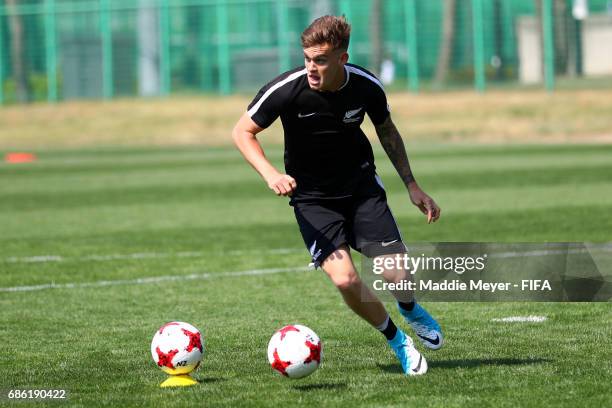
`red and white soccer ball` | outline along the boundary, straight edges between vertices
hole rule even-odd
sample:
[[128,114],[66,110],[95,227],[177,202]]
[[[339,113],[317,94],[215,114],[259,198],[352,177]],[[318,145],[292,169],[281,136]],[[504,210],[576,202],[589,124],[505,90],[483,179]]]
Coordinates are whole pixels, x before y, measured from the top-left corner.
[[283,327],[274,334],[268,344],[268,359],[273,369],[285,377],[294,378],[300,378],[305,377],[311,374],[318,368],[321,363],[322,355],[322,342],[316,333],[306,326],[296,324]]
[[153,338],[151,345],[151,353],[154,361],[160,369],[169,374],[173,375],[186,374],[197,369],[200,364],[204,352],[203,339],[199,330],[190,324],[182,322],[170,322],[165,324],[158,330]]

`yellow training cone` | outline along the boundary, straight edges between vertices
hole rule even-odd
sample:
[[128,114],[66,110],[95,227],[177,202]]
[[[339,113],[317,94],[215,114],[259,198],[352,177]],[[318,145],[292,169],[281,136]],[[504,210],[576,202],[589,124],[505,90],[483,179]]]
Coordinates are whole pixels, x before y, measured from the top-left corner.
[[183,387],[197,384],[199,383],[188,374],[184,374],[182,375],[172,375],[159,385],[163,388],[166,387]]

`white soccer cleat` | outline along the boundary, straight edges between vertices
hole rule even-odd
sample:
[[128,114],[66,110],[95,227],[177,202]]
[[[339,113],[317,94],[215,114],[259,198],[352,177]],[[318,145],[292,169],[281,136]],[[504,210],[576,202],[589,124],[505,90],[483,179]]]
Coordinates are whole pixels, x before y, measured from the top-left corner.
[[394,339],[387,341],[395,353],[402,366],[403,372],[407,375],[413,376],[416,375],[421,375],[426,373],[428,369],[427,361],[415,347],[412,339],[400,330],[398,329],[397,333]]

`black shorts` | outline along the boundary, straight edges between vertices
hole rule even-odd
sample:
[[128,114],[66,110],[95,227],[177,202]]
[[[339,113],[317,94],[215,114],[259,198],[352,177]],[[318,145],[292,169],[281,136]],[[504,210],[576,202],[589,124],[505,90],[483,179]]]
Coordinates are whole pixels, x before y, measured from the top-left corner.
[[339,247],[346,244],[368,257],[406,252],[406,248],[402,240],[399,229],[388,206],[385,191],[377,175],[372,175],[367,178],[352,196],[341,198],[312,200],[292,203],[297,221],[306,246],[310,252],[313,264],[317,267],[332,253]]

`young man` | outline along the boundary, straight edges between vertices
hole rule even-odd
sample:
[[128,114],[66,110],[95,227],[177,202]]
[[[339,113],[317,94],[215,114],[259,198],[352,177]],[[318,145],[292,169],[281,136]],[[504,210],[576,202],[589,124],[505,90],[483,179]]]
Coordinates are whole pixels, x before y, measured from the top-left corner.
[[[419,188],[412,174],[402,139],[391,119],[384,90],[377,78],[361,67],[347,63],[350,26],[343,17],[325,16],[317,19],[301,34],[305,66],[283,73],[262,88],[234,128],[233,139],[241,153],[277,195],[288,196],[313,263],[324,270],[338,289],[349,307],[357,314],[384,334],[399,360],[405,374],[418,375],[427,372],[427,363],[404,332],[396,327],[383,305],[360,279],[351,258],[349,246],[369,257],[388,256],[405,253],[406,249],[387,203],[384,188],[376,173],[371,145],[360,127],[367,113],[375,126],[378,137],[408,190],[411,201],[427,216],[427,222],[434,222],[440,217],[440,209],[432,199]],[[432,349],[441,348],[443,341],[440,325],[406,292],[394,292],[400,311],[424,345]],[[280,117],[284,128],[286,173],[279,172],[266,158],[256,136]],[[384,271],[383,277],[391,283],[408,279],[405,269]]]

